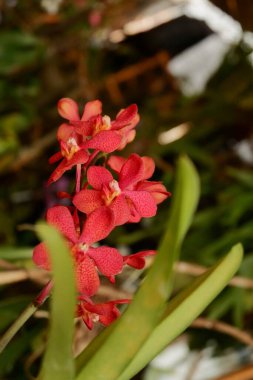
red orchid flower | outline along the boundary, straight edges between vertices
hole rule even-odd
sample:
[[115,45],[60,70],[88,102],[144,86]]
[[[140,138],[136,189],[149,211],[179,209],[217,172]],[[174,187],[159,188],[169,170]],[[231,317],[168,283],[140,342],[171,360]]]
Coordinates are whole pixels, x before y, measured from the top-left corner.
[[136,269],[143,269],[145,265],[145,258],[148,256],[155,255],[157,252],[154,250],[147,250],[145,251],[141,251],[135,254],[131,254],[123,257],[123,261],[124,265],[127,265],[132,267]]
[[50,158],[49,162],[54,163],[64,158],[54,171],[50,177],[48,182],[49,184],[56,181],[63,175],[65,171],[69,170],[74,166],[80,164],[85,164],[89,159],[88,149],[93,149],[104,152],[110,153],[118,149],[122,149],[125,145],[133,140],[135,136],[135,132],[133,129],[139,121],[139,118],[137,106],[134,104],[125,109],[120,111],[115,120],[111,122],[109,116],[102,116],[102,103],[98,100],[89,102],[85,105],[83,113],[80,119],[77,102],[69,98],[63,98],[58,103],[58,110],[60,115],[64,118],[68,120],[70,124],[63,123],[58,130],[57,137],[62,151],[56,153]]
[[98,304],[94,304],[88,297],[83,297],[80,302],[77,309],[77,316],[82,318],[84,322],[89,329],[93,328],[93,322],[99,322],[105,326],[109,325],[116,319],[120,316],[120,312],[116,305],[119,304],[125,304],[131,301],[127,299],[116,300]]
[[[132,154],[122,165],[118,173],[118,181],[114,179],[112,175],[106,168],[93,166],[89,167],[87,174],[88,184],[94,189],[89,189],[85,188],[74,196],[73,201],[76,208],[84,213],[89,214],[95,210],[105,206],[113,211],[115,216],[115,225],[121,225],[127,222],[139,222],[142,217],[151,217],[155,215],[157,210],[156,201],[154,196],[147,186],[144,190],[136,188],[137,184],[150,174],[149,169],[145,167],[143,159],[136,154]],[[148,185],[150,183],[146,181]]]
[[[171,195],[171,193],[167,191],[165,187],[161,182],[157,181],[146,181],[153,175],[155,168],[155,164],[153,159],[146,156],[141,157],[144,167],[143,176],[140,181],[139,181],[134,185],[134,189],[140,191],[148,191],[153,197],[156,203],[159,204],[165,200],[165,199]],[[128,159],[118,156],[111,156],[107,162],[108,166],[116,172],[119,173],[127,160]]]
[[[91,245],[108,236],[114,226],[114,216],[112,211],[105,207],[95,211],[88,216],[84,225],[81,233],[78,233],[72,216],[68,208],[64,206],[56,206],[49,209],[47,213],[47,219],[48,223],[56,227],[63,235],[67,239],[76,264],[76,271],[77,287],[80,293],[90,296],[95,295],[100,283],[97,270],[107,277],[113,282],[114,276],[122,271],[123,261],[122,257],[117,249],[105,246],[101,246],[96,248]],[[44,243],[40,243],[34,248],[33,255],[33,262],[38,266],[50,271],[50,259],[48,252]]]

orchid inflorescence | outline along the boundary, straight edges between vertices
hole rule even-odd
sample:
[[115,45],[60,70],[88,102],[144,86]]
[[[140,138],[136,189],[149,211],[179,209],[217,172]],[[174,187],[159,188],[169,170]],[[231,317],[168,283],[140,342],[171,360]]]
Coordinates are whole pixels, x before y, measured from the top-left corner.
[[[145,264],[145,257],[157,253],[152,250],[143,251],[127,256],[122,256],[118,249],[102,245],[99,242],[107,237],[115,227],[128,223],[137,223],[143,218],[153,217],[157,211],[157,205],[166,199],[170,194],[160,182],[147,180],[153,175],[155,168],[154,161],[149,157],[132,154],[127,159],[120,156],[112,155],[108,157],[109,153],[122,149],[135,138],[135,127],[139,121],[138,108],[134,104],[125,109],[121,110],[113,121],[107,116],[102,116],[102,103],[98,100],[88,102],[84,108],[83,113],[80,118],[77,103],[69,98],[64,98],[59,101],[58,106],[59,114],[68,121],[60,125],[57,134],[60,150],[50,158],[49,163],[60,162],[49,178],[48,185],[60,179],[65,172],[76,166],[76,186],[73,194],[61,193],[60,198],[69,198],[72,202],[71,206],[56,205],[48,209],[46,217],[48,223],[56,227],[66,239],[74,260],[78,295],[77,316],[82,318],[88,328],[92,328],[94,322],[98,321],[104,325],[108,325],[119,316],[118,304],[129,303],[129,299],[121,299],[98,304],[94,303],[91,298],[96,294],[100,286],[99,273],[107,277],[111,283],[115,283],[115,276],[122,272],[123,267],[127,265],[137,269],[142,269]],[[33,259],[36,265],[50,271],[51,266],[50,256],[43,241],[35,247],[33,253]],[[100,156],[100,165],[96,164],[96,160]]]

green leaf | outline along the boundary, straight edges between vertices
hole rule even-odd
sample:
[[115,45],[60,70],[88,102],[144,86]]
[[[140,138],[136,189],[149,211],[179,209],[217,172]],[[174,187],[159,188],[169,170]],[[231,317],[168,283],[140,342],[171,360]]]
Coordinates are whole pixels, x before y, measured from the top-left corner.
[[22,260],[31,259],[32,257],[32,251],[33,249],[29,247],[25,247],[21,248],[13,246],[1,246],[0,249],[0,259],[9,260]]
[[51,323],[47,347],[39,377],[40,380],[69,380],[74,379],[74,368],[72,352],[72,343],[74,327],[74,320],[76,300],[75,278],[72,258],[66,243],[58,232],[52,227],[41,223],[36,226],[39,237],[44,240],[51,255],[50,256],[52,264],[54,284],[51,303]]
[[154,330],[142,347],[140,351],[134,356],[132,361],[123,373],[117,380],[128,380],[141,370],[147,364],[163,349],[174,339],[186,329],[191,323],[223,289],[238,269],[240,265],[243,255],[242,245],[238,244],[231,249],[231,250],[221,261],[193,282],[189,287],[185,289],[169,303],[162,321]]
[[160,246],[155,262],[148,274],[143,284],[134,298],[132,303],[128,308],[119,321],[110,328],[110,335],[106,332],[97,338],[78,359],[78,368],[86,362],[85,367],[79,372],[78,380],[101,380],[106,378],[106,380],[116,380],[145,341],[152,332],[165,309],[166,302],[172,287],[172,275],[173,263],[177,259],[181,243],[188,229],[199,198],[199,179],[195,169],[188,158],[182,157],[178,162],[176,182],[173,199],[173,204],[165,235]]

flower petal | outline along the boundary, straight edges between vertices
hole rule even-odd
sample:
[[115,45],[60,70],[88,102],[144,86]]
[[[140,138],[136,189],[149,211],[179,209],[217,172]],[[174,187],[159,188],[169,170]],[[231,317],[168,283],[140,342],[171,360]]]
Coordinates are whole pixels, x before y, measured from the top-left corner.
[[116,150],[117,149],[121,142],[122,137],[116,132],[110,130],[106,131],[105,130],[100,132],[87,141],[85,145],[86,148],[95,149],[97,149],[103,152],[110,153]]
[[157,251],[153,250],[148,250],[146,251],[142,251],[135,254],[133,254],[126,256],[123,257],[124,264],[128,265],[136,269],[142,269],[145,265],[145,258],[146,256],[155,255]]
[[83,114],[81,118],[82,121],[86,121],[93,117],[98,115],[102,113],[102,105],[101,101],[97,100],[95,100],[93,101],[87,102],[84,108]]
[[53,225],[54,226],[69,240],[73,243],[74,243],[78,240],[77,235],[74,223],[73,218],[68,208],[64,206],[55,206],[49,209],[48,209],[46,218],[49,224]]
[[75,135],[75,127],[71,125],[64,123],[63,124],[62,123],[58,129],[57,134],[57,139],[60,141],[65,141],[65,142],[71,137]]
[[155,164],[153,159],[147,156],[143,156],[142,159],[142,160],[144,164],[144,169],[143,180],[146,179],[150,178],[153,174],[155,170]]
[[104,204],[102,199],[101,196],[101,192],[96,190],[87,189],[83,189],[85,190],[82,190],[74,196],[73,201],[73,203],[78,210],[84,213],[88,214],[100,207]]
[[121,255],[118,251],[117,249],[109,247],[103,246],[102,247],[94,248],[90,248],[87,253],[89,257],[93,259],[98,269],[103,275],[108,276],[108,277],[113,276],[121,272],[122,271],[123,263],[123,259]]
[[59,100],[58,105],[58,111],[61,116],[66,119],[69,120],[77,121],[80,120],[79,115],[78,107],[77,103],[73,100],[69,98],[63,98]]
[[88,215],[86,222],[85,222],[83,230],[79,240],[80,242],[84,242],[90,245],[103,239],[108,236],[110,232],[111,232],[115,225],[115,218],[113,212],[109,208],[104,206],[99,208]]
[[59,151],[58,151],[49,158],[49,163],[52,164],[60,160],[61,158],[62,160],[62,153]]
[[141,217],[151,217],[155,215],[157,211],[157,207],[154,199],[151,194],[146,191],[125,191],[125,195],[128,201],[129,199],[132,203],[134,207],[140,216]]
[[110,325],[113,321],[119,317],[120,313],[116,306],[118,304],[130,303],[130,300],[124,299],[121,300],[109,301],[109,302],[98,304],[93,304],[85,302],[85,306],[84,306],[87,311],[93,314],[97,314],[99,317],[99,322],[106,326]]
[[142,179],[144,171],[144,165],[142,161],[141,157],[136,154],[132,154],[125,163],[122,167],[122,168],[119,175],[119,184],[121,189],[124,189],[132,185],[133,185]]
[[33,260],[35,264],[39,267],[49,271],[51,266],[50,264],[50,260],[48,252],[44,243],[40,243],[34,248],[33,253]]
[[126,161],[126,158],[119,156],[111,155],[107,162],[107,163],[109,167],[113,170],[118,173],[120,172],[123,165]]
[[160,204],[162,202],[171,195],[171,193],[167,191],[165,187],[162,183],[154,181],[142,181],[136,185],[136,190],[141,191],[147,191],[151,194],[154,199],[156,203],[156,204]]
[[56,168],[51,175],[48,180],[48,185],[56,181],[68,170],[72,169],[73,166],[86,163],[89,157],[88,153],[84,150],[81,150],[74,154],[74,156],[69,160],[68,161],[65,157],[62,161]]
[[97,190],[101,190],[103,185],[106,184],[106,185],[113,180],[113,176],[112,175],[106,168],[99,166],[90,166],[87,172],[87,178],[88,182],[93,188]]
[[115,224],[116,226],[124,224],[129,221],[130,215],[130,211],[129,206],[126,200],[124,194],[120,195],[111,203],[110,207],[114,214],[115,218]]
[[[136,104],[133,104],[131,105],[125,109],[121,110],[118,114],[115,121],[112,122],[112,129],[120,129],[130,124],[136,116],[138,111],[138,108]],[[133,128],[135,126],[134,124]]]
[[98,274],[93,262],[88,256],[89,255],[85,254],[82,259],[81,261],[76,264],[76,273],[77,287],[79,292],[84,294],[88,296],[91,296],[95,294],[99,288],[100,282]]

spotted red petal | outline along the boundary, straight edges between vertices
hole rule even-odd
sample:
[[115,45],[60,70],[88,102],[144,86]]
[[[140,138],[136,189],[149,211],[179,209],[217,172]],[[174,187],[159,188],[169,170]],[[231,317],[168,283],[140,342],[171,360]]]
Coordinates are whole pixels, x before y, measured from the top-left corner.
[[69,98],[63,98],[59,100],[58,105],[58,111],[60,115],[64,118],[68,120],[78,121],[80,119],[79,116],[78,106],[76,102],[73,100]]
[[99,190],[101,189],[104,184],[106,184],[106,185],[113,180],[113,176],[112,175],[106,168],[99,166],[90,166],[87,172],[87,179],[89,183],[94,189]]
[[123,257],[124,264],[128,265],[136,269],[142,269],[145,265],[145,258],[148,256],[155,255],[157,251],[153,250],[148,250],[146,251],[142,251],[135,254],[133,254],[126,256]]
[[108,166],[113,170],[118,173],[120,172],[122,167],[127,160],[126,158],[119,156],[111,155],[113,156],[110,156],[107,162]]
[[143,156],[142,159],[144,166],[143,180],[146,179],[150,178],[153,174],[155,170],[155,164],[153,159],[147,156]]
[[130,124],[136,116],[138,111],[138,108],[136,104],[133,104],[131,105],[125,109],[121,110],[118,114],[115,121],[112,122],[112,128],[115,129],[120,129]]
[[58,129],[57,134],[57,138],[59,141],[64,140],[62,141],[66,141],[74,135],[75,135],[75,127],[71,125],[64,123],[63,124],[62,123]]
[[102,131],[97,134],[85,143],[86,148],[95,149],[97,149],[103,152],[110,153],[116,150],[120,144],[122,139],[120,135],[116,132],[108,130],[109,131]]
[[108,277],[113,276],[121,272],[122,271],[123,263],[123,259],[121,255],[118,251],[117,249],[109,247],[103,246],[96,248],[90,248],[87,253],[88,254],[90,258],[92,258],[101,274],[102,274]]
[[98,115],[102,113],[102,105],[101,101],[97,100],[95,100],[93,101],[87,102],[84,108],[83,114],[81,118],[82,121],[86,121],[93,117]]
[[94,304],[86,302],[85,302],[83,307],[84,307],[87,312],[94,314],[92,315],[97,314],[99,317],[99,322],[106,326],[110,325],[113,321],[119,317],[120,313],[120,312],[116,306],[118,304],[130,303],[130,300],[124,299],[121,300],[109,301],[109,302],[98,304]]
[[66,171],[70,170],[74,166],[79,164],[83,164],[87,162],[89,157],[88,153],[84,150],[81,150],[74,154],[74,156],[69,160],[68,161],[65,157],[61,162],[56,168],[51,175],[48,180],[48,185],[49,185],[54,182],[61,178],[61,177]]
[[95,267],[92,259],[86,254],[85,253],[81,261],[79,261],[76,265],[76,276],[78,291],[88,296],[90,296],[94,295],[97,291],[99,287],[100,283],[99,277],[97,271]]
[[132,154],[124,164],[121,169],[120,173],[119,174],[119,184],[121,189],[125,189],[133,185],[142,179],[144,171],[144,165],[142,161],[141,157],[136,154]]
[[87,216],[87,220],[86,221],[81,235],[79,241],[84,242],[90,245],[103,239],[107,237],[114,227],[115,223],[115,218],[113,212],[109,208],[105,207],[100,207]]
[[157,208],[156,203],[154,199],[149,192],[145,191],[125,191],[125,196],[132,202],[140,217],[151,217],[155,215],[157,211]]
[[156,203],[156,204],[160,204],[162,202],[171,195],[171,193],[167,191],[165,187],[162,183],[155,181],[142,181],[136,185],[136,190],[144,191],[148,191],[151,194],[154,199]]
[[44,243],[40,243],[34,248],[33,253],[33,260],[35,264],[39,267],[49,271],[51,266],[48,252]]
[[80,211],[84,213],[89,214],[96,209],[103,206],[104,205],[103,200],[102,200],[100,191],[89,189],[85,189],[83,190],[82,190],[74,196],[73,201],[74,206]]
[[49,159],[49,163],[52,164],[59,161],[61,158],[62,160],[62,154],[60,151],[52,155]]
[[120,195],[111,203],[110,207],[112,210],[114,214],[115,218],[115,225],[120,225],[124,224],[129,221],[130,216],[130,212],[128,203],[124,195]]
[[46,218],[47,218],[48,223],[54,226],[69,240],[73,243],[74,243],[78,240],[77,236],[74,223],[73,218],[68,208],[64,206],[55,206],[49,209],[48,209]]

